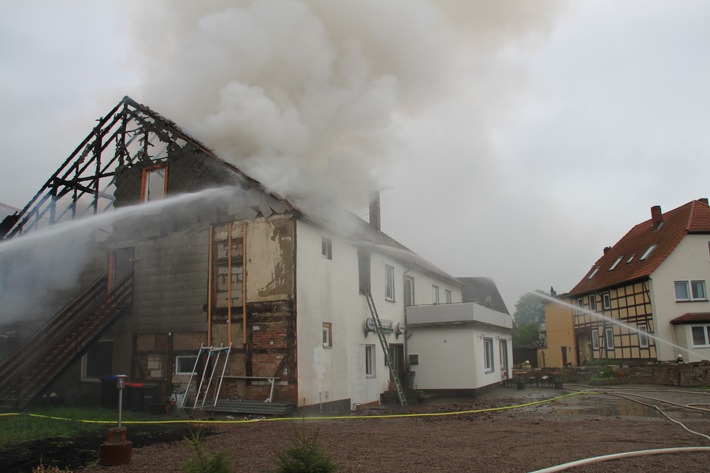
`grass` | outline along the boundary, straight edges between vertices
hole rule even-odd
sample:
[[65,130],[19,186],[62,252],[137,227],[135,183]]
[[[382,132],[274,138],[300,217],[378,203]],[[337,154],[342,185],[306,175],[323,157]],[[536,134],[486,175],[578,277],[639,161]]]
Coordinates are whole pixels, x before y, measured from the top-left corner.
[[[117,425],[117,409],[98,408],[47,407],[33,410],[31,414],[72,419],[76,421],[70,421],[40,417],[35,417],[25,414],[6,416],[0,416],[0,448],[29,441],[58,437],[71,437],[80,432],[92,431],[101,432]],[[142,420],[148,418],[147,414],[123,411],[123,420]],[[95,424],[80,422],[80,420],[95,420],[112,421],[114,425],[108,424]]]

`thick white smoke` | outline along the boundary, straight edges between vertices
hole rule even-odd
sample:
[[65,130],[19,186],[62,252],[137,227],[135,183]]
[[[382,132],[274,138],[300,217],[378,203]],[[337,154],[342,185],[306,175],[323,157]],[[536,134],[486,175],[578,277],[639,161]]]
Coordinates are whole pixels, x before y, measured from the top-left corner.
[[[315,0],[184,1],[169,0],[134,3],[135,51],[139,51],[145,88],[137,98],[175,121],[227,159],[275,191],[292,198],[320,195],[348,206],[361,205],[369,189],[381,186],[385,175],[404,153],[399,140],[402,118],[424,113],[429,105],[461,95],[480,94],[481,115],[487,115],[486,107],[500,109],[506,97],[490,97],[484,86],[476,93],[476,74],[494,66],[494,58],[514,42],[533,38],[551,24],[558,2],[506,0],[469,1],[465,0],[365,0],[349,1]],[[470,118],[472,124],[490,121],[478,116]],[[471,133],[487,133],[482,129],[472,128]]]

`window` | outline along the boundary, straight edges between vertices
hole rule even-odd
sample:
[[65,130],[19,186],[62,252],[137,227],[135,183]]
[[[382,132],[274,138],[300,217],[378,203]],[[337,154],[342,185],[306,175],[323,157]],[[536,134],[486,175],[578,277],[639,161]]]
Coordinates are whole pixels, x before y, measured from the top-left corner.
[[112,365],[113,342],[109,340],[102,340],[92,344],[82,359],[82,378],[87,379],[94,379],[99,377],[112,375],[113,366]]
[[602,305],[604,310],[608,310],[611,309],[611,304],[610,293],[606,292],[602,294]]
[[375,345],[365,345],[365,373],[367,377],[375,377]]
[[595,311],[597,310],[596,303],[596,295],[594,294],[590,294],[589,297],[589,310],[591,311]]
[[588,280],[593,278],[593,276],[597,273],[600,268],[601,267],[597,266],[591,272],[587,278]]
[[632,262],[636,255],[636,253],[633,253],[628,259],[626,262],[626,264],[630,264]]
[[693,347],[705,347],[710,346],[710,325],[700,325],[698,326],[692,326],[691,328]]
[[574,315],[578,315],[583,313],[584,303],[583,298],[580,297],[575,300],[574,305],[575,307],[573,311]]
[[432,288],[432,304],[439,304],[440,300],[439,299],[439,287],[435,285],[433,285]]
[[190,355],[186,356],[180,355],[175,357],[175,375],[183,375],[198,374],[194,372],[195,366],[197,359],[197,355]]
[[385,265],[385,279],[386,283],[385,292],[385,299],[388,301],[395,301],[395,282],[394,267],[389,265]]
[[609,269],[609,271],[610,271],[614,270],[619,263],[620,263],[623,258],[623,255],[620,255],[611,266]]
[[447,304],[451,304],[452,302],[452,293],[449,289],[445,290],[445,303]]
[[370,254],[365,252],[358,252],[358,259],[359,281],[359,291],[361,294],[370,293]]
[[324,348],[332,348],[332,323],[324,322],[322,325],[322,343]]
[[404,279],[404,303],[405,307],[412,306],[415,304],[414,289],[414,278],[407,276]]
[[608,327],[605,331],[605,338],[606,346],[607,350],[613,350],[614,348],[614,336],[613,329]]
[[648,333],[646,324],[641,324],[637,326],[639,333],[639,347],[642,348],[648,348],[649,346],[649,338],[647,334]]
[[493,346],[493,338],[484,338],[484,354],[485,372],[489,373],[494,371]]
[[644,252],[640,259],[640,261],[642,261],[646,260],[656,247],[658,245],[654,244],[653,244]]
[[598,350],[599,348],[599,333],[598,329],[593,329],[591,333],[591,337],[592,349],[594,350]]
[[321,240],[322,244],[322,256],[326,258],[327,259],[332,260],[332,243],[331,239],[324,237],[323,236]]
[[167,164],[161,164],[144,168],[142,172],[141,191],[141,197],[144,202],[163,199],[167,193]]
[[707,294],[704,280],[693,280],[689,281],[675,281],[674,284],[676,301],[684,301],[707,300]]

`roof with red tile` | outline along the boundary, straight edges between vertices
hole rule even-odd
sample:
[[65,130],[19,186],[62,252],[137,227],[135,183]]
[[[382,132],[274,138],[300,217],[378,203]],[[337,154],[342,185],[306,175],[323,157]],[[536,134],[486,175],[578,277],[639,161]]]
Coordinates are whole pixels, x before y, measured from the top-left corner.
[[710,321],[710,313],[705,312],[703,313],[687,313],[674,319],[669,322],[674,325],[685,324],[689,324],[702,322],[706,322]]
[[[579,295],[643,279],[648,278],[674,250],[687,234],[710,234],[710,207],[705,199],[692,201],[668,212],[662,214],[662,224],[654,229],[652,218],[635,226],[612,247],[605,250],[604,254],[592,267],[580,282],[569,292],[570,296]],[[655,245],[654,249],[643,259],[644,253]]]

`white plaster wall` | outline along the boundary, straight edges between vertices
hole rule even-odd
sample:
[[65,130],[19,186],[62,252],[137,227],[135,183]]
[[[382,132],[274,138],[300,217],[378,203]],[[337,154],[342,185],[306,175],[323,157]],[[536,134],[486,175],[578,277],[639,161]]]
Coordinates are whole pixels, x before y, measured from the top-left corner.
[[[708,247],[708,235],[687,235],[665,261],[652,273],[651,284],[652,303],[656,328],[656,335],[662,339],[710,357],[710,349],[693,349],[689,326],[682,326],[676,327],[675,334],[670,320],[689,312],[710,312],[710,302],[706,301],[680,302],[675,302],[675,293],[674,282],[678,280],[706,280],[706,290],[710,289],[710,269]],[[669,344],[657,342],[658,358],[663,361],[675,360],[678,350]],[[690,359],[684,354],[686,361],[700,361],[700,357],[690,355]],[[680,335],[679,331],[685,331],[685,341]]]
[[[500,340],[507,340],[508,366],[507,378],[511,375],[510,366],[512,359],[512,339],[509,334],[492,330],[485,331],[468,326],[445,326],[443,327],[428,327],[416,328],[408,342],[410,354],[418,354],[419,363],[411,367],[415,374],[414,383],[418,389],[431,390],[456,389],[476,389],[500,382],[504,378],[501,368]],[[489,372],[485,371],[484,338],[491,338],[493,342],[493,371]]]
[[[373,333],[365,334],[364,325],[367,318],[371,317],[365,297],[359,293],[359,283],[357,247],[349,241],[300,219],[296,231],[297,250],[296,267],[299,402],[309,405],[347,399],[354,405],[379,401],[380,394],[388,389],[389,373],[377,335]],[[403,286],[405,273],[415,279],[415,301],[423,299],[431,304],[431,284],[437,284],[441,289],[442,302],[444,288],[451,289],[453,301],[461,301],[461,289],[454,283],[405,266],[393,257],[377,252],[371,246],[371,291],[380,319],[393,321],[394,326],[405,321]],[[376,378],[365,378],[364,357],[366,344],[376,345]],[[385,301],[385,264],[395,267],[395,301]],[[332,322],[333,348],[322,348],[322,322]],[[321,255],[321,237],[331,238],[332,244],[332,261]],[[393,333],[386,336],[389,344],[404,344],[404,338]]]
[[464,303],[421,306],[411,307],[407,309],[407,316],[409,324],[423,323],[446,322],[470,322],[472,321],[484,323],[509,329],[513,329],[513,321],[511,316],[477,304],[468,302]]

